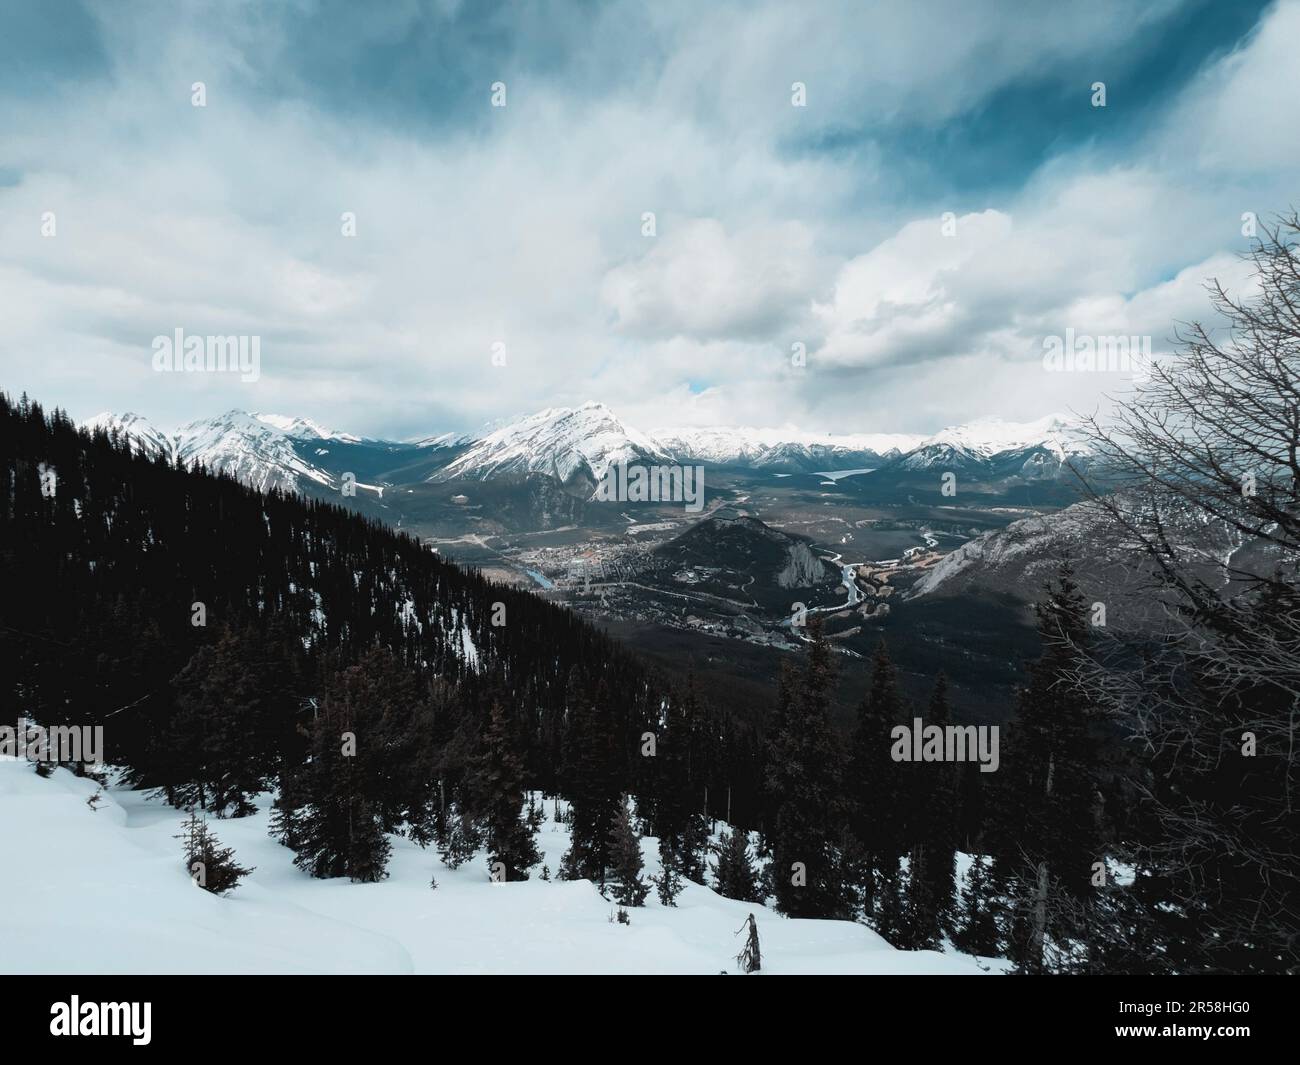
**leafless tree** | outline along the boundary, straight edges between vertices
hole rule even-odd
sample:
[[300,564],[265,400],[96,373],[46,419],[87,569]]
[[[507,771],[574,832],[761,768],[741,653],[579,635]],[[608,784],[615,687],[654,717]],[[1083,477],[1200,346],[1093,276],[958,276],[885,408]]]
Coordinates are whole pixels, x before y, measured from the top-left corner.
[[1145,560],[1150,579],[1137,593],[1160,606],[1160,624],[1139,634],[1114,626],[1093,648],[1077,678],[1131,733],[1139,766],[1137,783],[1150,826],[1131,856],[1169,886],[1170,926],[1180,928],[1178,948],[1163,964],[1184,971],[1235,969],[1296,971],[1300,966],[1300,887],[1295,748],[1300,679],[1300,265],[1296,250],[1300,218],[1293,212],[1266,226],[1246,257],[1253,267],[1253,287],[1234,295],[1215,280],[1207,285],[1217,320],[1179,327],[1177,355],[1161,359],[1109,415],[1088,419],[1088,431],[1107,482],[1089,490],[1110,531]]
[[736,958],[742,972],[747,974],[759,971],[761,967],[761,957],[757,927],[754,915],[751,913],[736,935],[747,934],[744,947]]

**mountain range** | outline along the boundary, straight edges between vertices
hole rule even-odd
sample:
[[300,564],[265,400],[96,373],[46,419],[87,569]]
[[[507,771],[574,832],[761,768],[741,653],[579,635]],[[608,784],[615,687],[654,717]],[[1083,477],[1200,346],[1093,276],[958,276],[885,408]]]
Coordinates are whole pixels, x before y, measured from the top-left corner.
[[780,474],[882,471],[902,475],[933,470],[1014,474],[1030,478],[1054,475],[1067,461],[1086,458],[1089,449],[1066,415],[1054,414],[1023,424],[988,418],[944,429],[932,435],[867,433],[838,435],[793,429],[715,428],[664,428],[643,432],[627,425],[603,403],[590,402],[575,408],[548,408],[478,433],[431,435],[412,441],[370,439],[326,428],[306,418],[232,410],[216,417],[196,420],[168,434],[137,413],[102,413],[84,422],[83,427],[125,437],[146,454],[223,471],[254,487],[301,491],[314,485],[335,490],[345,473],[352,473],[360,488],[380,493],[385,485],[543,475],[588,489],[614,464],[699,464]]

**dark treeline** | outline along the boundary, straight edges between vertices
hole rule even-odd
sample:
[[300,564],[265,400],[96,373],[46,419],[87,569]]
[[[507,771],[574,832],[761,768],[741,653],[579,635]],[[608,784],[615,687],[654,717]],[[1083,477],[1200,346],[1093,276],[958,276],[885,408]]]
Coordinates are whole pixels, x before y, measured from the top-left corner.
[[[890,746],[896,730],[920,715],[927,726],[942,726],[950,717],[942,678],[921,715],[902,696],[888,654],[882,646],[847,751],[836,742],[827,715],[833,659],[816,634],[805,666],[785,679],[770,739],[767,780],[771,793],[769,886],[782,910],[795,915],[861,917],[900,947],[932,947],[948,939],[968,952],[1010,958],[1020,972],[1300,972],[1300,820],[1295,739],[1300,689],[1300,216],[1290,214],[1268,230],[1248,254],[1259,284],[1241,299],[1209,286],[1222,327],[1187,326],[1178,358],[1158,364],[1107,420],[1086,423],[1108,490],[1089,489],[1078,553],[1126,560],[1131,583],[1111,583],[1101,600],[1085,595],[1065,561],[1036,608],[1042,655],[1025,671],[995,773],[945,758],[906,761]],[[962,887],[953,885],[957,850],[970,862]]]
[[[1009,959],[1021,973],[1294,972],[1300,967],[1300,859],[1295,852],[1300,822],[1290,802],[1295,764],[1278,704],[1282,678],[1251,673],[1240,653],[1230,676],[1216,670],[1205,649],[1166,639],[1127,637],[1120,663],[1110,657],[1116,637],[1101,632],[1068,564],[1064,562],[1037,609],[1042,656],[1029,666],[1008,727],[1002,729],[997,771],[984,774],[971,754],[977,739],[966,733],[967,761],[952,761],[938,737],[951,718],[943,676],[922,708],[903,697],[885,644],[878,649],[856,725],[845,744],[829,725],[835,657],[816,624],[804,663],[786,672],[765,760],[771,812],[761,846],[769,857],[763,892],[787,915],[862,920],[902,950],[955,947],[976,955]],[[1244,650],[1254,633],[1285,637],[1297,652],[1294,597],[1281,618],[1269,618],[1280,602],[1268,595],[1237,608],[1254,610],[1257,623],[1232,638]],[[1113,705],[1136,691],[1172,699],[1188,716],[1154,721]],[[933,752],[921,761],[909,756],[918,718]]]

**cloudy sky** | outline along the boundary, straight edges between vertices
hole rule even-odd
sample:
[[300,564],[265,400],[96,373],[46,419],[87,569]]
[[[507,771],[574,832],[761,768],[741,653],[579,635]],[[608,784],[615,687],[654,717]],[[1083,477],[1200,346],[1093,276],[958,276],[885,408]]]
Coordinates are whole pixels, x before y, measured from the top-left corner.
[[[1200,0],[1032,5],[1007,2],[543,2],[100,2],[13,0],[0,8],[0,382],[83,418],[104,409],[141,411],[165,428],[231,408],[299,414],[351,431],[398,437],[469,428],[516,413],[600,398],[635,425],[793,425],[837,431],[926,431],[983,415],[1028,420],[1054,410],[1086,410],[1127,384],[1124,374],[1051,374],[1041,366],[1045,336],[1151,334],[1156,352],[1167,349],[1175,321],[1206,317],[1205,278],[1241,285],[1242,216],[1299,207],[1300,0],[1269,4]],[[261,379],[153,372],[151,342],[181,327],[188,334],[260,336]],[[493,107],[493,83],[505,84],[505,107]]]

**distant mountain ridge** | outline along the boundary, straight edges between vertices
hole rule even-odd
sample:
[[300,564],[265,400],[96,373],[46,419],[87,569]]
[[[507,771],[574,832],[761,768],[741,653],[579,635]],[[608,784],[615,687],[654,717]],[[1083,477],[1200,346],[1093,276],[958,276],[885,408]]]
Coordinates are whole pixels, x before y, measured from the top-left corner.
[[92,431],[100,430],[129,440],[138,452],[191,466],[200,465],[215,472],[224,472],[259,490],[278,488],[300,492],[304,479],[329,488],[336,487],[337,476],[301,455],[304,444],[332,442],[360,443],[362,438],[326,429],[307,419],[232,410],[220,416],[193,421],[171,434],[163,432],[138,413],[102,413],[82,423],[82,428]]
[[1091,450],[1070,419],[1060,414],[1052,414],[1031,422],[1011,423],[993,417],[945,429],[922,441],[900,458],[898,465],[908,469],[954,469],[991,462],[1000,457],[1037,450],[1045,451],[1059,463],[1074,455],[1086,455]]
[[612,464],[702,464],[784,473],[817,473],[867,469],[901,475],[932,470],[981,470],[1030,479],[1055,475],[1062,464],[1089,451],[1068,417],[1056,413],[1024,424],[986,418],[928,435],[887,433],[831,434],[788,428],[661,428],[646,433],[626,425],[603,403],[590,402],[576,408],[552,407],[473,434],[442,433],[404,442],[370,439],[329,429],[307,418],[233,410],[213,418],[195,420],[173,433],[165,433],[138,413],[102,413],[82,423],[84,428],[118,434],[146,454],[223,471],[255,487],[300,491],[312,485],[335,488],[344,469],[364,479],[366,467],[404,466],[404,480],[441,482],[546,475],[582,491],[595,484]]
[[653,430],[651,435],[670,451],[691,460],[711,464],[771,470],[775,472],[816,472],[877,466],[900,456],[923,442],[925,437],[913,434],[835,434],[808,432],[794,429],[722,428],[664,428]]

